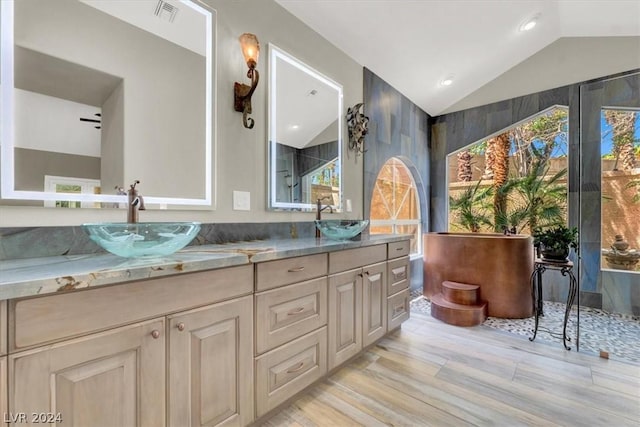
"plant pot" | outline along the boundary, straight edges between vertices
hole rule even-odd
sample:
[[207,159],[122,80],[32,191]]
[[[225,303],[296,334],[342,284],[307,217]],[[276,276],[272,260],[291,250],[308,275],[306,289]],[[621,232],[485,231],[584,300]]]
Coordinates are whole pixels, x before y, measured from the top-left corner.
[[564,248],[559,250],[557,249],[547,248],[541,245],[541,253],[542,259],[546,261],[557,262],[567,262],[569,253],[569,247]]

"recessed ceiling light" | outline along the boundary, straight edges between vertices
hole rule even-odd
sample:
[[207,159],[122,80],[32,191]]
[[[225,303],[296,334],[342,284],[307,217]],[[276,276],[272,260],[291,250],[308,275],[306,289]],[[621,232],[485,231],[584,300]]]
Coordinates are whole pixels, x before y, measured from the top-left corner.
[[299,129],[300,126],[296,124],[294,124],[289,127],[293,130],[295,130]]
[[521,32],[528,31],[534,28],[537,24],[538,17],[534,17],[534,18],[528,20],[522,24],[519,28]]
[[451,78],[445,78],[447,79],[443,79],[440,83],[441,86],[449,86],[453,83],[453,79]]

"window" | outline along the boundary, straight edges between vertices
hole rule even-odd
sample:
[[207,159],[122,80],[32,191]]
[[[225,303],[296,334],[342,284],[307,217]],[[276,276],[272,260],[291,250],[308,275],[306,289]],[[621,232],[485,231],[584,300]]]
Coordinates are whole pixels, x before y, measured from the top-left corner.
[[375,185],[371,203],[370,224],[370,234],[411,234],[411,255],[421,255],[421,230],[420,205],[416,185],[411,173],[405,164],[399,158],[390,158],[382,167],[378,175]]
[[602,219],[601,234],[603,260],[601,266],[606,269],[633,271],[640,271],[639,257],[633,251],[640,249],[640,230],[638,223],[640,212],[640,112],[636,110],[604,109],[601,113],[601,123],[602,135],[601,139],[602,169],[601,187],[602,195]]
[[448,218],[450,231],[479,232],[498,232],[515,229],[519,233],[530,234],[538,227],[544,228],[567,223],[567,172],[568,108],[556,106],[544,111],[494,135],[482,140],[448,156],[448,197],[449,203]]
[[[65,193],[96,194],[100,194],[100,180],[84,178],[63,177],[55,176],[45,175],[44,192]],[[86,202],[64,200],[45,201],[44,207],[78,208],[83,207],[100,207],[100,203],[90,202]]]

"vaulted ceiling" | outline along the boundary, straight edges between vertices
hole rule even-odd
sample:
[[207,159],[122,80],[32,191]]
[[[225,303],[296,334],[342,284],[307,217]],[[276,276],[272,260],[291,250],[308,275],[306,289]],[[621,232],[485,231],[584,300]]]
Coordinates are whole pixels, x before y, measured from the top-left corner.
[[[640,68],[640,0],[275,0],[282,6],[355,60],[372,71],[397,89],[432,116],[468,108],[589,79]],[[538,24],[530,31],[521,31],[520,27],[531,18]],[[451,78],[452,85],[443,86],[442,81]]]

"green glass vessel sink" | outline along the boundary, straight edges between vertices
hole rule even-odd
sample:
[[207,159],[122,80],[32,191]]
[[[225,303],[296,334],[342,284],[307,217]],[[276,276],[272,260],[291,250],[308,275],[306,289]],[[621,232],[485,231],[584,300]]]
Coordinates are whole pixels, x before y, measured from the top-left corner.
[[157,222],[155,223],[89,223],[82,226],[92,240],[104,249],[113,254],[126,258],[163,256],[170,255],[183,248],[197,236],[201,226],[200,222]]
[[316,220],[315,224],[322,234],[324,236],[332,240],[348,240],[360,234],[369,224],[369,220]]

